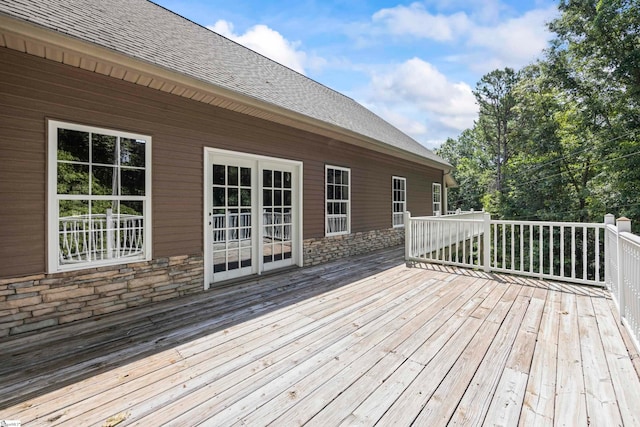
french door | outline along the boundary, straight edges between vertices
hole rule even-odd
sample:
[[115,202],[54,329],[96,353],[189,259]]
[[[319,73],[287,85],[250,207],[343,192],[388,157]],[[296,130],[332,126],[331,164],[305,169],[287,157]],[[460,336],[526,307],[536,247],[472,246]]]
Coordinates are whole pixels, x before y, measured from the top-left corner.
[[213,283],[302,263],[301,250],[301,221],[300,214],[301,164],[297,162],[248,155],[219,150],[207,149],[205,153],[205,285],[206,289]]

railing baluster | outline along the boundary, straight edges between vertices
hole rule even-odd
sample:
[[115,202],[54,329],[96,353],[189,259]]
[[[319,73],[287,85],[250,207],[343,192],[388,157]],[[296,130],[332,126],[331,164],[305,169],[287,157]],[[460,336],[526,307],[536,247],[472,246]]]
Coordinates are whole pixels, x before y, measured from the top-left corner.
[[587,251],[588,244],[587,235],[587,227],[583,225],[583,240],[582,244],[583,248],[583,274],[582,278],[583,280],[587,280],[588,279],[587,274],[588,258]]
[[575,226],[571,226],[571,255],[572,253],[571,262],[571,278],[575,278]]
[[498,224],[494,224],[493,243],[493,245],[491,245],[493,253],[493,265],[497,268],[499,264],[498,263],[497,257],[498,251]]
[[520,258],[520,271],[524,271],[524,234],[523,229],[524,231],[524,227],[521,223],[519,226],[520,236],[520,254],[519,252]]
[[515,270],[515,237],[514,233],[515,231],[514,229],[515,225],[511,223],[511,261],[510,268],[511,270]]
[[554,274],[554,260],[553,253],[554,255],[553,246],[553,237],[554,229],[553,225],[550,225],[549,228],[549,273],[552,277]]
[[531,223],[529,226],[529,264],[530,262],[529,271],[530,273],[534,273],[534,267],[533,260],[534,256],[533,247],[534,236],[533,231],[533,226]]
[[599,281],[600,281],[600,229],[596,228],[595,230],[594,228],[595,236],[595,276],[594,280]]
[[503,269],[505,269],[506,265],[506,225],[503,224],[500,229],[500,231],[502,239],[502,260],[501,264]]
[[564,232],[565,234],[564,226],[560,226],[560,269],[559,276],[563,277],[565,276],[564,267],[565,256],[564,251]]
[[543,251],[544,247],[543,240],[543,225],[539,225],[538,229],[539,229],[539,259],[539,274],[543,276]]

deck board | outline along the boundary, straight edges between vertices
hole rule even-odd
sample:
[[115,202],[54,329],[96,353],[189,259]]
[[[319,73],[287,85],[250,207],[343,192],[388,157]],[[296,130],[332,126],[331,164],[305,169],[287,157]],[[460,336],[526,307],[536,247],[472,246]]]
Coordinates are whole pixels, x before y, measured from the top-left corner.
[[204,293],[75,324],[0,342],[0,419],[19,419],[23,425],[101,426],[112,416],[123,420],[117,425],[271,425],[276,426],[435,425],[640,425],[636,404],[640,399],[636,351],[630,348],[606,290],[436,266],[405,267],[400,247],[328,264],[255,278]]

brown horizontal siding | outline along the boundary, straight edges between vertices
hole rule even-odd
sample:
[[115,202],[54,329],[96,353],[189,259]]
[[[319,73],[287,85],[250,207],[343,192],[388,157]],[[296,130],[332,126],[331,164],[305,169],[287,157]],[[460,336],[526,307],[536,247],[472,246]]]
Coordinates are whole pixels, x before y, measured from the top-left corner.
[[325,164],[348,167],[352,169],[352,232],[391,228],[391,175],[407,177],[409,208],[416,215],[431,214],[431,181],[441,181],[441,172],[317,135],[175,96],[169,94],[2,48],[0,52],[0,150],[0,236],[11,236],[11,245],[0,246],[3,264],[0,268],[0,277],[44,272],[45,268],[46,242],[46,118],[150,135],[153,141],[152,158],[153,257],[164,257],[186,254],[202,254],[203,172],[203,147],[210,147],[302,161],[304,166],[304,239],[324,236],[324,178]]

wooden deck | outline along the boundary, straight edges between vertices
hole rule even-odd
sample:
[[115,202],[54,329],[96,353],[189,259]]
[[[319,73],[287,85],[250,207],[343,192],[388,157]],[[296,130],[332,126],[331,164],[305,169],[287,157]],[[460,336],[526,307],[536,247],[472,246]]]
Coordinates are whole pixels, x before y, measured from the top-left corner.
[[599,289],[432,266],[406,268],[398,248],[320,266],[273,275],[182,299],[0,342],[0,419],[20,420],[23,426],[53,425],[226,426],[237,425],[382,426],[498,425],[640,426],[640,382],[637,375],[638,359],[618,323],[608,293]]

